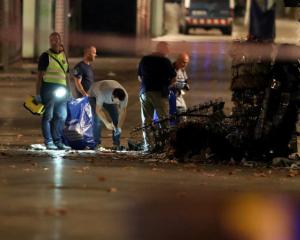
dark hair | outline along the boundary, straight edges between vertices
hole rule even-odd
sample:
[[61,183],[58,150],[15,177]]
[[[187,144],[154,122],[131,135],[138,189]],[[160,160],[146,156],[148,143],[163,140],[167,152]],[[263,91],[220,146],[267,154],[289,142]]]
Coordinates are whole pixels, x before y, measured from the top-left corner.
[[112,93],[114,97],[118,98],[121,102],[122,101],[125,99],[126,95],[124,90],[120,88],[115,88]]

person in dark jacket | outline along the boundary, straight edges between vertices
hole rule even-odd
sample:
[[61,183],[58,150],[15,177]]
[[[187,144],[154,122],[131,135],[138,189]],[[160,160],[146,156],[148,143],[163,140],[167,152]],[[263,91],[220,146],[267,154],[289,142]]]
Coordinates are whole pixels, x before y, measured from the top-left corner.
[[[158,117],[158,121],[168,116],[169,108],[168,100],[169,92],[169,86],[175,83],[176,72],[173,67],[171,61],[166,57],[169,53],[169,45],[165,42],[159,42],[156,47],[156,51],[153,53],[142,58],[139,64],[138,71],[138,78],[141,83],[140,94],[141,111],[142,125],[144,126],[151,123],[154,115],[155,110]],[[152,151],[150,132],[146,130],[143,131],[144,143],[144,151]],[[161,123],[161,127],[167,127],[166,123]]]

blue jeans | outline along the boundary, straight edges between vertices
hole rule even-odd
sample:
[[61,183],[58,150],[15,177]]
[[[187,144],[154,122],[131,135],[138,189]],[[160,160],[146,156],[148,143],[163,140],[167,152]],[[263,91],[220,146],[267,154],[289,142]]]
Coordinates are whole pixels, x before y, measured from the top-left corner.
[[62,87],[61,85],[55,84],[42,83],[41,90],[41,94],[42,102],[45,107],[45,111],[42,117],[42,131],[44,139],[45,144],[53,143],[57,144],[62,142],[63,129],[67,115],[67,96],[59,99],[55,97],[54,93],[57,88]]
[[[96,144],[101,144],[101,136],[102,128],[104,124],[100,119],[96,113],[96,99],[94,98],[89,98],[90,104],[92,109],[93,119],[93,133]],[[116,128],[118,126],[119,114],[119,112],[116,104],[105,104],[104,102],[103,107],[106,110],[110,117],[113,123]],[[112,134],[112,136],[113,144],[119,146],[120,142],[121,134],[119,134],[115,131],[113,129]]]

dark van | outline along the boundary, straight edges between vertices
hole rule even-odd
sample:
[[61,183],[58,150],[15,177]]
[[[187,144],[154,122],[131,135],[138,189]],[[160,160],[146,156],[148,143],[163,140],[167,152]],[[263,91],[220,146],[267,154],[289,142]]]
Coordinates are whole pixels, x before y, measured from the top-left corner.
[[234,0],[184,0],[182,4],[182,16],[180,26],[181,33],[188,34],[190,29],[195,28],[202,28],[208,30],[213,28],[220,29],[223,34],[228,35],[232,35],[233,16],[234,4]]

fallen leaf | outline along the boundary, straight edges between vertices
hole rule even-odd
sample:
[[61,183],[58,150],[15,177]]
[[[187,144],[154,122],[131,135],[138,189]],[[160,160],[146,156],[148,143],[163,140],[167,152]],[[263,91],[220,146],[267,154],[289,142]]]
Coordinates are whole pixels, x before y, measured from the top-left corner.
[[217,175],[213,173],[204,173],[204,176],[211,177],[215,177]]
[[34,170],[30,168],[24,168],[23,171],[26,172],[33,172]]
[[254,176],[257,177],[267,177],[267,174],[263,172],[259,172],[261,173],[254,173]]
[[98,176],[98,181],[103,181],[101,182],[106,181],[106,178],[101,176],[99,178]]
[[107,192],[113,193],[117,192],[117,188],[112,187],[108,189],[107,188]]
[[65,216],[67,214],[67,210],[64,208],[48,208],[46,209],[45,209],[44,213],[46,214],[44,215],[53,216]]
[[24,136],[22,134],[18,134],[17,136],[17,140],[19,140]]
[[291,169],[288,174],[288,177],[295,177],[299,175],[299,171],[297,170],[293,170]]
[[169,160],[168,163],[173,164],[178,164],[178,161],[174,160]]

